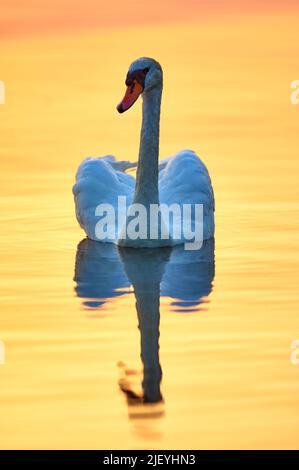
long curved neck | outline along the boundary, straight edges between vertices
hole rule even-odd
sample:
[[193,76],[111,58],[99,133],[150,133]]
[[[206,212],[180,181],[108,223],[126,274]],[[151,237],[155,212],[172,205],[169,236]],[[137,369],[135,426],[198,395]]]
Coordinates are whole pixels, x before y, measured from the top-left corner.
[[156,87],[143,94],[142,119],[142,124],[140,142],[138,165],[137,169],[135,193],[134,198],[134,203],[140,203],[146,206],[159,203],[158,184],[158,167],[159,145],[159,134],[160,114],[162,90],[162,82],[160,87]]

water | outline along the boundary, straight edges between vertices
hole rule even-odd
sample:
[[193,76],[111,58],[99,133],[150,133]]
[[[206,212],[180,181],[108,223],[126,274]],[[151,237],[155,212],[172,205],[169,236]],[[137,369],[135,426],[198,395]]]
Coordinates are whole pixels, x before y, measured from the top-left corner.
[[[1,177],[0,220],[1,291],[0,338],[5,347],[5,363],[0,366],[0,448],[129,448],[298,448],[298,418],[299,366],[291,363],[291,341],[299,338],[298,295],[299,252],[298,155],[298,107],[290,105],[289,86],[298,71],[298,45],[295,20],[289,15],[253,16],[244,18],[209,19],[210,23],[155,27],[154,38],[151,27],[29,39],[10,39],[3,43],[1,61],[7,93],[6,105],[0,107],[1,131]],[[158,250],[156,254],[133,253],[86,241],[75,220],[71,189],[76,168],[83,156],[110,153],[135,160],[138,144],[140,105],[120,118],[114,108],[123,93],[123,83],[128,61],[145,54],[157,57],[164,66],[165,72],[161,141],[162,157],[187,146],[200,152],[213,179],[216,202],[216,235],[197,259],[179,250]],[[125,54],[123,34],[131,48]]]

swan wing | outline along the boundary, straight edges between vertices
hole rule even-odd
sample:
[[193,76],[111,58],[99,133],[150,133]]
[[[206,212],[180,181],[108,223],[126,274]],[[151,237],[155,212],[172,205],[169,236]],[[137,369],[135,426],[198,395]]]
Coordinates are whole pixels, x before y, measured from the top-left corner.
[[138,167],[137,166],[137,162],[133,162],[126,160],[117,161],[115,157],[112,155],[107,155],[105,156],[96,158],[99,160],[103,160],[107,162],[111,165],[113,169],[118,171],[120,172],[124,172],[130,169]]
[[207,168],[200,158],[192,150],[183,150],[173,157],[168,158],[160,162],[159,180],[159,196],[161,204],[165,203],[169,206],[172,204],[178,204],[181,206],[184,204],[203,204],[203,239],[208,239],[214,237],[214,212],[215,208],[214,195],[210,177]]
[[[95,233],[95,227],[100,218],[96,213],[96,208],[101,204],[108,204],[114,209],[116,218],[120,215],[118,209],[118,196],[125,196],[127,199],[127,205],[131,203],[135,185],[135,179],[130,175],[124,172],[130,162],[116,162],[113,156],[109,155],[101,158],[88,158],[83,161],[79,167],[76,176],[76,181],[73,187],[73,191],[75,202],[77,220],[89,238],[94,240],[98,240]],[[113,227],[107,226],[107,237],[104,241],[116,243],[118,236],[118,230],[112,237]],[[116,219],[116,227],[118,226]],[[115,230],[115,223],[113,225]]]

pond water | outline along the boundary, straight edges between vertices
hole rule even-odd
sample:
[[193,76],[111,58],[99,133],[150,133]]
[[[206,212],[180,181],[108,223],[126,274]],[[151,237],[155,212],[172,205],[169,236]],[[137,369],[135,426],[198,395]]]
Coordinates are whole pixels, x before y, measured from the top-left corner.
[[[290,85],[299,69],[298,33],[293,15],[211,18],[201,23],[123,29],[26,38],[11,38],[3,41],[0,61],[6,88],[6,104],[0,106],[1,133],[0,140],[1,166],[0,231],[1,285],[0,341],[6,354],[0,368],[0,448],[168,449],[217,448],[298,448],[299,388],[299,365],[291,363],[291,343],[299,338],[298,291],[299,259],[298,147],[299,107],[290,104]],[[196,149],[206,163],[214,185],[216,204],[216,235],[196,254],[181,249],[133,252],[86,240],[75,219],[71,189],[78,164],[87,155],[115,154],[119,158],[136,159],[139,135],[140,104],[121,117],[114,110],[123,94],[125,72],[130,61],[141,55],[155,56],[162,63],[165,74],[161,136],[161,156],[170,155],[184,147]],[[125,54],[123,37],[130,46]]]

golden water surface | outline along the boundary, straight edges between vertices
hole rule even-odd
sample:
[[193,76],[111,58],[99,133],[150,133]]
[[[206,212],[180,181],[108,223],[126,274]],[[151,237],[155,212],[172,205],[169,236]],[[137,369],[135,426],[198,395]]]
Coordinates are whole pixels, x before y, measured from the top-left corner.
[[[5,349],[5,361],[0,367],[0,449],[59,448],[109,449],[176,448],[299,448],[299,365],[291,364],[291,342],[299,338],[299,241],[298,164],[299,107],[290,103],[290,83],[299,77],[298,17],[289,13],[216,17],[169,25],[121,27],[1,40],[0,77],[6,85],[6,104],[0,106],[0,145],[1,163],[0,234],[1,284],[0,340]],[[122,390],[126,387],[141,397],[142,367],[140,359],[140,338],[133,289],[124,272],[120,259],[114,263],[116,280],[111,282],[112,269],[91,246],[84,255],[77,246],[84,236],[75,219],[71,188],[77,166],[85,156],[113,154],[122,159],[137,160],[141,103],[122,116],[114,110],[124,91],[124,81],[129,62],[144,54],[159,59],[165,71],[160,156],[168,156],[183,148],[193,148],[206,162],[214,185],[216,202],[215,275],[211,256],[208,275],[204,268],[190,275],[196,286],[206,285],[190,301],[186,269],[176,276],[170,271],[160,298],[160,363],[164,374],[161,386],[162,402],[148,405]]]

